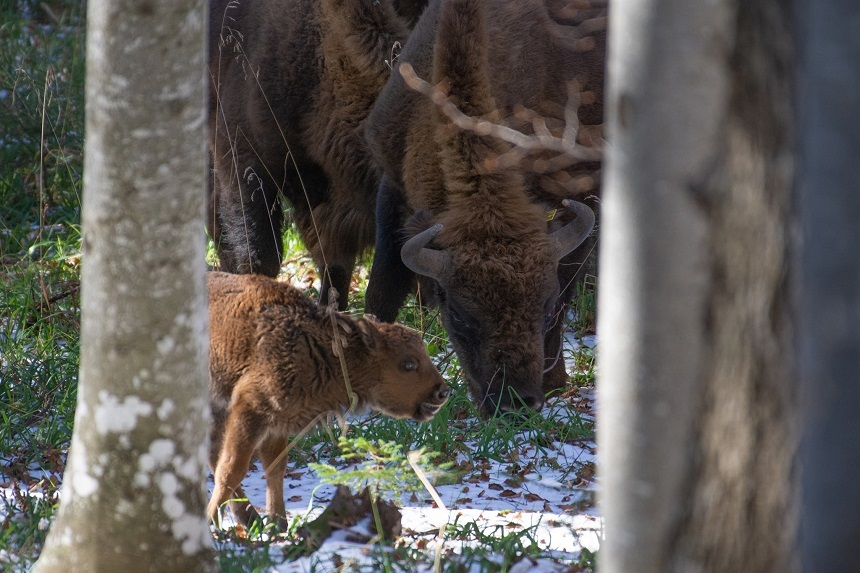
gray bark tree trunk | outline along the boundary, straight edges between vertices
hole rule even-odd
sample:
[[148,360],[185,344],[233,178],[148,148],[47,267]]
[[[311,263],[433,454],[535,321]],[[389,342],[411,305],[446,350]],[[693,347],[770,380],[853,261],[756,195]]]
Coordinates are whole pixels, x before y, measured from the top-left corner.
[[798,132],[804,134],[799,150],[798,195],[803,235],[801,244],[800,351],[805,428],[801,457],[803,512],[801,539],[804,570],[820,573],[845,573],[860,570],[860,445],[860,382],[860,223],[860,161],[860,32],[860,4],[854,0],[821,1],[805,0],[798,2],[799,46],[801,64]]
[[62,489],[60,508],[34,572],[201,571],[214,569],[210,532],[205,515],[206,500],[208,399],[208,347],[205,278],[204,200],[208,165],[205,146],[205,51],[206,3],[202,0],[188,3],[159,0],[89,0],[88,7],[85,168],[83,208],[81,361],[74,431]]
[[606,538],[599,554],[603,573],[789,571],[797,565],[792,550],[796,528],[796,479],[793,469],[797,438],[789,274],[792,222],[793,29],[790,0],[721,0],[705,3],[682,0],[613,0],[610,11],[608,110],[609,148],[604,189],[599,288],[599,405],[598,428]]

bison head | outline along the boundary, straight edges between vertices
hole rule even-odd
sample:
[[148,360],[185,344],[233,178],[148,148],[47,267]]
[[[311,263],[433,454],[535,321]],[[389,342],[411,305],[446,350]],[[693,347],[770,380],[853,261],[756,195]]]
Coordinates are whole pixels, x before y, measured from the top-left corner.
[[543,405],[544,337],[561,310],[559,302],[560,287],[557,272],[559,260],[578,246],[589,236],[594,224],[594,213],[582,203],[565,202],[577,215],[575,220],[552,234],[537,234],[513,239],[509,236],[484,238],[474,244],[462,241],[443,250],[430,249],[427,244],[442,231],[442,225],[437,224],[417,234],[404,244],[401,255],[405,265],[418,274],[433,279],[432,297],[439,308],[443,323],[463,368],[473,395],[483,415],[516,409],[522,406],[538,409]]

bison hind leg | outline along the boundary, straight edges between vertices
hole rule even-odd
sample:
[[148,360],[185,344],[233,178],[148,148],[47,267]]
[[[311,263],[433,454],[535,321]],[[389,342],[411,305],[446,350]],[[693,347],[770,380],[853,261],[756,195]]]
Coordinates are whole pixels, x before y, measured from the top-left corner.
[[295,219],[304,242],[320,271],[321,280],[320,303],[329,305],[333,289],[337,294],[337,301],[339,310],[346,310],[351,279],[358,256],[372,246],[374,233],[373,211],[346,200],[343,193],[333,191],[331,200],[319,204],[311,211],[295,209]]
[[282,235],[284,218],[279,188],[267,178],[262,180],[250,168],[242,180],[227,182],[216,172],[214,179],[215,192],[211,198],[209,208],[214,240],[222,270],[238,274],[261,274],[275,278],[279,274],[283,250]]

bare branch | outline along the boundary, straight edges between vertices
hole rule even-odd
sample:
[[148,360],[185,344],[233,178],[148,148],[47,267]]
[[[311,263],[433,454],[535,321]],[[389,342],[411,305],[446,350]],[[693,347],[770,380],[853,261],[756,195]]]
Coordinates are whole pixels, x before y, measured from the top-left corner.
[[493,160],[493,167],[497,168],[516,164],[530,152],[542,152],[549,151],[561,153],[566,157],[557,161],[546,162],[548,166],[561,165],[568,167],[577,163],[601,161],[602,157],[602,149],[595,147],[586,147],[577,143],[576,139],[579,129],[577,114],[580,99],[577,82],[571,82],[570,92],[571,96],[565,111],[566,125],[562,137],[554,135],[547,126],[545,118],[530,110],[520,109],[523,116],[531,120],[535,134],[529,135],[509,127],[483,119],[466,115],[451,101],[443,90],[418,77],[411,65],[404,62],[399,67],[400,72],[409,87],[429,97],[442,113],[459,128],[484,136],[489,135],[512,144],[514,148]]

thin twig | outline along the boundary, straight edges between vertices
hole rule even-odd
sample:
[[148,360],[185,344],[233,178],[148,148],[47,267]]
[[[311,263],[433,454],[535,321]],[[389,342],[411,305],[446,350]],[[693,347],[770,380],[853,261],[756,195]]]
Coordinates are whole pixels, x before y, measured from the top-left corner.
[[[516,147],[494,160],[495,166],[504,166],[518,162],[528,153],[534,151],[553,151],[565,155],[564,161],[558,162],[567,166],[583,162],[594,162],[602,160],[602,150],[594,147],[587,147],[577,144],[578,120],[569,122],[574,126],[565,128],[565,134],[561,137],[555,136],[549,131],[544,118],[533,117],[532,121],[536,134],[528,135],[517,130],[485,119],[475,118],[464,114],[450,99],[443,90],[420,78],[409,63],[404,62],[399,65],[400,73],[409,87],[427,96],[453,124],[462,129],[484,136],[489,135],[510,143]],[[567,106],[566,117],[576,116],[579,100],[578,91]]]
[[[447,508],[436,490],[427,478],[425,474],[418,464],[420,457],[420,452],[416,451],[410,451],[407,457],[408,462],[419,479],[440,509],[447,511]],[[441,572],[441,553],[444,542],[444,531],[447,523],[443,523],[439,528],[434,563],[434,573]]]

